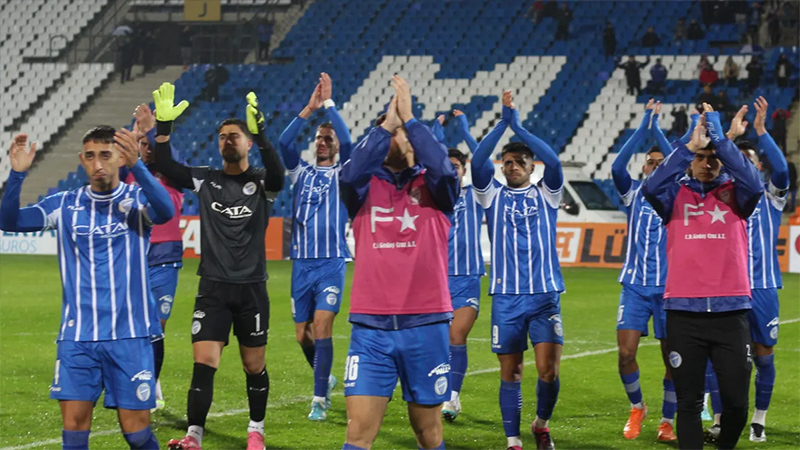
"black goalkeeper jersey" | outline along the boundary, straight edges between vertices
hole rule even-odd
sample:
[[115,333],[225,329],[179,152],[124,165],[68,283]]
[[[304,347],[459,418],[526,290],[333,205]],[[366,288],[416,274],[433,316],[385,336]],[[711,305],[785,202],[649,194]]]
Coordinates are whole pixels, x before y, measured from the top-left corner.
[[197,193],[200,205],[201,231],[201,261],[197,272],[199,276],[212,280],[229,283],[244,283],[261,282],[267,279],[265,247],[265,236],[274,199],[283,186],[285,177],[285,170],[270,141],[263,140],[259,146],[264,168],[249,167],[245,172],[237,175],[230,175],[221,170],[204,167],[186,167],[172,160],[169,143],[156,144],[156,158],[158,170],[174,182]]

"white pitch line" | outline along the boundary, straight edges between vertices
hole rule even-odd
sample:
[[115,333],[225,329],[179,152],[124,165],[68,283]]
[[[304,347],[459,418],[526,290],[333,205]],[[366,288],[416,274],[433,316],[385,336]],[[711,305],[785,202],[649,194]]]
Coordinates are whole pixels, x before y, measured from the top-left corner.
[[[566,360],[611,353],[618,351],[617,347],[582,352],[574,354],[564,355],[561,358],[562,361]],[[41,441],[21,446],[7,447],[0,448],[0,450],[22,450],[30,448],[61,443],[62,439],[50,439],[52,440]],[[293,404],[308,400],[307,396],[302,397],[296,397],[288,401],[276,402],[268,404],[268,408],[275,408]],[[210,413],[207,417],[224,417],[249,412],[249,409],[234,409],[215,413]],[[469,371],[465,376],[479,375],[488,373],[499,372],[500,367],[494,367],[480,370]],[[120,432],[120,430],[110,430],[92,431],[89,437],[104,436],[111,435]],[[163,422],[156,421],[154,424],[160,426],[166,426],[179,423],[175,421]],[[800,322],[800,318],[781,321],[781,324],[788,324]],[[639,347],[660,345],[660,342],[649,342],[638,345]],[[524,365],[535,364],[535,359],[525,361]],[[333,396],[344,395],[338,392],[331,395]]]

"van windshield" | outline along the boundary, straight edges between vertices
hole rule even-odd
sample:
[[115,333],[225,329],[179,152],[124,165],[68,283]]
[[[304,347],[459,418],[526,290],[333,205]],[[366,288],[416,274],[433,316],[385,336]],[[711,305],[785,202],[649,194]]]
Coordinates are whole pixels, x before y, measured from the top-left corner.
[[592,181],[568,181],[589,210],[601,210],[616,211],[617,209],[605,193]]

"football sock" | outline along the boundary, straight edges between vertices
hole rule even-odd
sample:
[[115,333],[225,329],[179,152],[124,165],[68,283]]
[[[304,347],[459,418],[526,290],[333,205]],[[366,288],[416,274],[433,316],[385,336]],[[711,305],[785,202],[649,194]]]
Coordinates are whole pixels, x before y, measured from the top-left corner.
[[[445,450],[445,443],[443,439],[442,442],[436,447],[430,450]],[[420,450],[424,450],[423,448],[418,446],[418,449]]]
[[467,349],[466,345],[450,345],[451,385],[453,391],[460,392],[461,390],[468,363]]
[[[708,388],[711,401],[711,406],[715,417],[722,413],[722,405],[717,377],[709,360],[706,371],[706,384]],[[714,423],[718,423],[716,419]]]
[[560,379],[556,378],[553,382],[548,383],[541,379],[538,379],[536,388],[537,406],[537,417],[546,421],[550,419],[557,401],[560,387]]
[[124,438],[128,443],[130,448],[136,450],[159,450],[159,442],[149,426],[144,429],[137,432],[129,433],[124,433]]
[[269,392],[269,376],[265,367],[259,374],[246,374],[247,395],[248,399],[250,414],[250,420],[256,422],[263,422],[265,415]]
[[307,361],[313,370],[314,366],[315,352],[315,345],[305,346],[301,344],[301,348]]
[[264,421],[256,421],[250,420],[248,425],[247,432],[249,433],[253,432],[257,432],[263,435],[264,433]]
[[633,407],[642,408],[642,393],[640,387],[639,376],[639,372],[637,369],[635,372],[624,375],[620,375],[627,395],[632,406]]
[[501,379],[501,386],[499,392],[499,401],[504,430],[507,437],[518,437],[520,434],[520,420],[522,405],[521,382],[508,382]]
[[200,436],[202,436],[202,427],[204,427],[207,415],[211,405],[213,397],[213,382],[216,369],[207,365],[198,363],[194,363],[193,375],[191,384],[188,395],[187,408],[187,417],[189,426],[197,426],[201,428]]
[[755,394],[755,405],[756,413],[762,412],[759,416],[758,421],[755,413],[753,417],[753,422],[764,426],[764,417],[769,406],[773,389],[776,374],[774,364],[774,354],[763,356],[755,356],[755,362],[756,368],[755,385],[756,389]]
[[194,438],[198,443],[200,445],[202,445],[202,440],[204,432],[204,427],[195,425],[189,425],[186,436]]
[[62,450],[88,450],[89,446],[89,438],[90,430],[72,431],[62,430]]
[[153,351],[154,355],[155,371],[155,380],[159,379],[164,359],[164,339],[162,338],[152,343]]
[[331,371],[333,356],[333,349],[332,338],[315,339],[315,354],[313,366],[314,372],[314,397],[327,397],[328,382]]
[[367,450],[367,449],[360,447],[347,443],[345,443],[342,448],[342,450]]
[[663,379],[663,384],[664,390],[662,408],[662,422],[664,418],[670,422],[674,419],[677,408],[677,399],[673,380]]

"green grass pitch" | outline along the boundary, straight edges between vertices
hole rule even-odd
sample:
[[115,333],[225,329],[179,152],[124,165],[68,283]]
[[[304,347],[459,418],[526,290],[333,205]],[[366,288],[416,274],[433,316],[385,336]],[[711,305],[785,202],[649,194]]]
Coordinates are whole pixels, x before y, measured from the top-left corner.
[[[620,288],[616,280],[618,270],[592,269],[564,269],[567,292],[561,299],[566,341],[561,366],[561,393],[550,427],[558,449],[634,449],[678,447],[655,441],[660,415],[663,368],[654,338],[644,337],[638,354],[644,398],[651,410],[638,440],[628,442],[621,436],[629,407],[616,367],[615,322]],[[0,448],[60,448],[61,422],[58,404],[48,398],[56,351],[54,343],[60,319],[60,280],[55,256],[0,256]],[[267,448],[286,449],[339,449],[345,437],[346,418],[342,385],[336,388],[327,423],[312,423],[306,419],[312,392],[312,373],[295,341],[289,298],[291,262],[270,262],[268,287],[272,303],[267,361],[272,384],[266,420]],[[497,397],[499,385],[498,364],[490,349],[490,297],[483,295],[482,312],[469,340],[469,371],[462,391],[463,413],[455,423],[443,425],[445,438],[449,449],[473,449],[506,448]],[[744,433],[739,448],[800,448],[800,275],[785,275],[781,301],[780,341],[776,349],[777,381],[767,420],[767,444],[754,445]],[[162,378],[167,407],[153,416],[154,429],[163,449],[169,439],[181,437],[185,431],[186,393],[190,382],[192,362],[190,339],[191,312],[198,279],[195,274],[197,260],[188,260],[181,274],[174,310],[167,327],[166,358]],[[240,449],[246,447],[247,406],[244,377],[236,346],[225,350],[215,381],[214,399],[203,444],[206,449]],[[396,399],[390,403],[375,449],[416,449],[416,445],[398,389]],[[95,408],[90,445],[93,449],[127,448],[116,423],[116,414],[101,407]],[[524,376],[522,431],[526,449],[534,446],[533,437],[526,431],[535,414],[535,366],[529,365]],[[334,328],[335,354],[333,372],[341,381],[349,334],[347,298]],[[533,355],[528,353],[526,361],[532,363]]]

